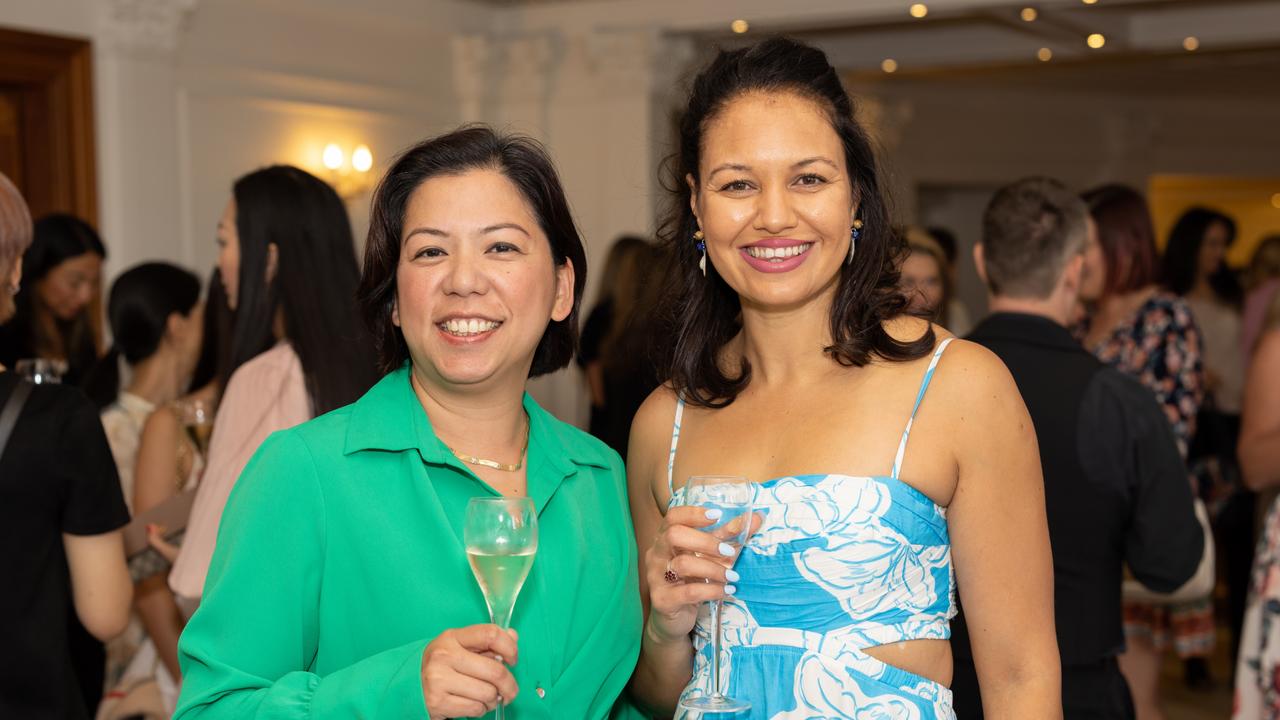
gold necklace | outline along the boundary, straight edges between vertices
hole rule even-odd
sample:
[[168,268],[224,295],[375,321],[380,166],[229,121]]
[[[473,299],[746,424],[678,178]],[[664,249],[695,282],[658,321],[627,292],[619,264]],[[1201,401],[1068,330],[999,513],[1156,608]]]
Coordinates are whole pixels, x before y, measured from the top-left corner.
[[523,466],[524,459],[528,446],[530,429],[527,427],[525,440],[520,453],[520,458],[518,462],[514,464],[505,464],[492,460],[471,455],[462,454],[447,445],[446,446],[455,457],[465,463],[477,466],[485,467],[504,472],[515,472],[520,470]]

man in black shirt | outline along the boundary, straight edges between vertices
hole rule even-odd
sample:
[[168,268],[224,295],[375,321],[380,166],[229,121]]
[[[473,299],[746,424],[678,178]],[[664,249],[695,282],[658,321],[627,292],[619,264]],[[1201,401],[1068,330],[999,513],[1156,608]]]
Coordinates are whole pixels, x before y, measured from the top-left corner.
[[[975,261],[989,288],[992,313],[967,338],[992,350],[1009,367],[1034,422],[1040,450],[1055,575],[1055,620],[1062,665],[1064,718],[1132,718],[1134,714],[1128,689],[1115,659],[1124,648],[1121,607],[1121,585],[1125,566],[1145,587],[1158,592],[1174,591],[1194,575],[1203,553],[1204,537],[1194,513],[1190,486],[1169,424],[1149,391],[1132,379],[1102,364],[1078,344],[1066,329],[1077,303],[1086,245],[1096,242],[1096,231],[1082,202],[1057,181],[1031,177],[997,191],[985,212],[982,243],[974,249]],[[981,700],[963,616],[952,625],[955,658],[954,701],[959,720],[982,717]]]

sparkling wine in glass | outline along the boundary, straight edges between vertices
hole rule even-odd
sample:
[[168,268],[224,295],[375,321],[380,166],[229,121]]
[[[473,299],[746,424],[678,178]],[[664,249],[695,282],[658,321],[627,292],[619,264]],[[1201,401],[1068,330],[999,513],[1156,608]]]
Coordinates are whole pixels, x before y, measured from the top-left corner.
[[212,405],[208,401],[200,399],[188,399],[179,404],[179,415],[188,435],[202,456],[207,457],[209,441],[212,432],[214,415]]
[[[756,486],[743,476],[692,476],[685,487],[685,504],[710,510],[717,509],[722,513],[715,523],[702,529],[735,549],[735,562],[737,553],[746,541],[752,522]],[[711,601],[712,658],[711,685],[706,694],[690,694],[679,701],[683,709],[714,713],[736,713],[750,710],[750,703],[723,695],[721,687],[721,613],[724,600]]]
[[[538,542],[537,517],[532,499],[521,497],[486,497],[471,499],[467,508],[463,535],[469,562],[486,601],[492,622],[504,629],[509,628],[515,602],[533,564]],[[500,698],[496,711],[497,720],[504,720],[504,704]]]

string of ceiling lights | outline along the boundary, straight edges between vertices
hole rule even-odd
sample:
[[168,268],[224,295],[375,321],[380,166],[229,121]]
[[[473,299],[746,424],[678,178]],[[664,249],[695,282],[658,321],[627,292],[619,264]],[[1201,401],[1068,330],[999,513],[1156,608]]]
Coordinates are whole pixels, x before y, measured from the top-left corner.
[[[1098,50],[1105,47],[1107,40],[1102,32],[1093,32],[1086,35],[1082,40],[1089,49]],[[1034,23],[1040,19],[1040,12],[1035,6],[1026,6],[1020,9],[1018,16],[1024,23]],[[918,2],[910,5],[907,11],[910,16],[918,20],[926,19],[930,11],[926,3]],[[891,74],[899,70],[899,63],[895,58],[889,57],[882,60],[880,67],[883,72]],[[1195,36],[1186,36],[1182,42],[1183,49],[1188,52],[1196,52],[1200,47],[1200,40]],[[1035,58],[1041,62],[1050,62],[1054,56],[1053,49],[1047,46],[1036,49]],[[749,31],[750,25],[746,19],[736,19],[730,25],[730,29],[736,34],[743,34]],[[1080,0],[1083,5],[1096,5],[1100,0]]]

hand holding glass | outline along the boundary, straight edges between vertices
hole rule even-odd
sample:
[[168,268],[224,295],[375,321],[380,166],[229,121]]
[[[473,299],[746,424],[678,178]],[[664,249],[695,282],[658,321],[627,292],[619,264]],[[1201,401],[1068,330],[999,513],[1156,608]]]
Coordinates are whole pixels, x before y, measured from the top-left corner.
[[[753,522],[755,487],[747,478],[738,476],[695,476],[690,478],[684,490],[685,504],[711,510],[719,510],[721,514],[712,525],[702,529],[734,549],[736,561],[737,553],[745,543]],[[721,613],[724,600],[713,600],[711,604],[711,622],[713,638],[711,681],[710,694],[689,696],[681,699],[680,706],[685,709],[707,712],[742,712],[750,709],[750,704],[724,695],[721,690]]]
[[[492,622],[505,630],[509,627],[516,600],[533,563],[538,544],[537,517],[532,500],[528,498],[488,497],[471,499],[467,508],[463,535],[469,562],[486,600]],[[500,697],[496,712],[496,720],[504,720],[504,706]]]

